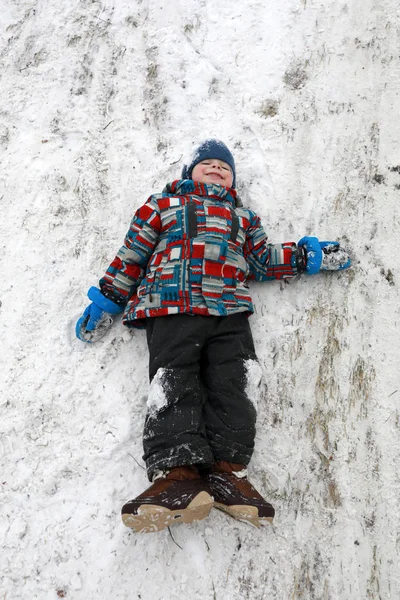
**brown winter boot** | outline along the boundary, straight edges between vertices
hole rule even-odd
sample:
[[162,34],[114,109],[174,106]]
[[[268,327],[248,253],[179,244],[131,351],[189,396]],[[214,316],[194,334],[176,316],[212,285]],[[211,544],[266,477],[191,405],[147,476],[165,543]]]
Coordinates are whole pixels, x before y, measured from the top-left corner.
[[199,474],[195,466],[182,466],[170,469],[156,479],[148,489],[136,498],[125,504],[122,509],[122,520],[124,524],[138,532],[144,533],[160,531],[175,523],[189,523],[207,517],[213,505],[213,501],[208,484]]
[[268,523],[272,523],[275,511],[271,504],[264,500],[254,487],[250,483],[247,479],[247,471],[244,465],[220,461],[214,464],[206,478],[209,484],[211,492],[214,498],[214,506],[219,509],[227,513],[236,519],[248,522],[257,527]]

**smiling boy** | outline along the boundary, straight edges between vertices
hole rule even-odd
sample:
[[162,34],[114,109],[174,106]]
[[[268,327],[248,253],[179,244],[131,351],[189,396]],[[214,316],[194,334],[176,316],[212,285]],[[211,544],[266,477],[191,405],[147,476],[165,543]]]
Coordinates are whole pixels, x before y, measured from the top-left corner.
[[110,323],[106,315],[124,311],[123,324],[132,327],[146,327],[149,356],[150,386],[143,437],[144,457],[151,486],[122,509],[123,523],[139,532],[159,531],[176,522],[190,522],[207,517],[213,505],[234,517],[257,526],[272,521],[275,510],[248,482],[246,469],[254,449],[256,410],[249,390],[258,385],[261,376],[248,320],[254,309],[246,282],[252,280],[265,281],[292,277],[303,271],[316,272],[320,269],[341,269],[350,266],[349,258],[336,242],[318,242],[317,238],[303,238],[300,243],[269,244],[259,218],[254,212],[241,206],[236,191],[236,169],[233,155],[222,141],[211,139],[200,144],[182,171],[181,179],[168,184],[161,194],[154,194],[135,214],[122,247],[100,281],[100,289],[90,288],[88,296],[93,301],[77,324],[77,336],[84,341],[94,341],[103,323]]

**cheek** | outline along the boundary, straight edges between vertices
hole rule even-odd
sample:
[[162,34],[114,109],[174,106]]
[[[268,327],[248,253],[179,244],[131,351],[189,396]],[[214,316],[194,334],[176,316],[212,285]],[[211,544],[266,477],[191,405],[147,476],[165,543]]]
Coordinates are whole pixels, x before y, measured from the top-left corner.
[[196,165],[193,170],[192,173],[192,179],[196,180],[197,179],[203,176],[204,169],[205,168],[200,165]]
[[233,182],[233,177],[232,173],[228,173],[226,177],[226,181],[228,185],[228,187],[231,187]]

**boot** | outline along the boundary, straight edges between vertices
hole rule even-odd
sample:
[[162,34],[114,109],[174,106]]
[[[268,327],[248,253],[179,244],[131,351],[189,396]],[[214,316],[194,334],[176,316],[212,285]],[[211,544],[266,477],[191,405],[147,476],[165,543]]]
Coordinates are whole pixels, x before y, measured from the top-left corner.
[[257,527],[268,523],[272,523],[275,512],[274,508],[265,500],[262,497],[247,479],[247,471],[244,465],[220,461],[214,464],[206,477],[210,487],[211,492],[214,498],[214,506],[241,521],[245,521]]
[[208,484],[199,474],[195,466],[180,466],[160,474],[149,488],[136,498],[125,504],[122,509],[122,520],[124,524],[138,532],[144,533],[160,531],[175,523],[189,523],[207,517],[213,505],[213,501]]

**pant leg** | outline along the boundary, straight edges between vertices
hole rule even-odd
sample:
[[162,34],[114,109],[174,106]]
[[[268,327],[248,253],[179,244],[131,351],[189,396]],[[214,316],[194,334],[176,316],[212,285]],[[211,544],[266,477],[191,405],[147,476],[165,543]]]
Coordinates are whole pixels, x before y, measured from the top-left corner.
[[202,415],[204,401],[200,381],[200,365],[201,351],[206,337],[203,322],[206,317],[183,315],[162,316],[147,320],[147,338],[149,350],[149,364],[150,386],[148,402],[148,410],[145,422],[143,438],[144,458],[150,480],[156,470],[177,466],[197,464],[207,466],[214,461],[206,438]]
[[218,324],[203,351],[203,362],[202,377],[207,389],[207,401],[204,407],[204,417],[207,439],[215,460],[221,460],[248,465],[254,448],[256,416],[256,399],[253,394],[261,380],[261,370],[255,352],[252,336],[247,317],[244,313],[218,318]]

